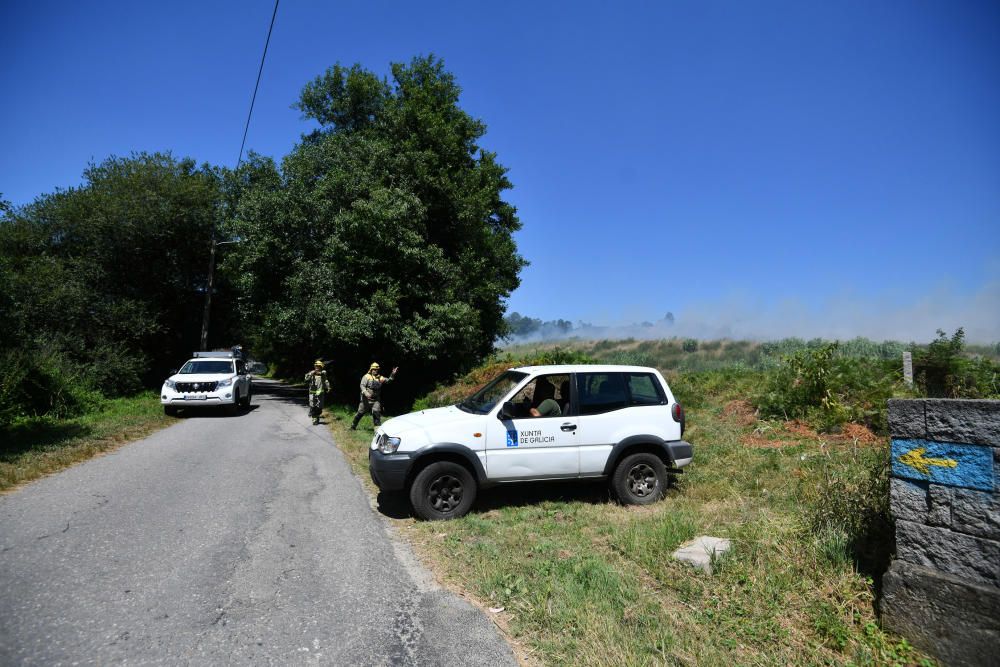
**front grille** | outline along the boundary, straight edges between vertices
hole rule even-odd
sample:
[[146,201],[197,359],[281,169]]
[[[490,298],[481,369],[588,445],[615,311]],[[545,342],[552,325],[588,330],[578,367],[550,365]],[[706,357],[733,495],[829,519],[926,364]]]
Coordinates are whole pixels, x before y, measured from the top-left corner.
[[214,392],[217,388],[218,382],[213,381],[211,382],[178,382],[176,385],[178,392],[184,393],[207,392]]

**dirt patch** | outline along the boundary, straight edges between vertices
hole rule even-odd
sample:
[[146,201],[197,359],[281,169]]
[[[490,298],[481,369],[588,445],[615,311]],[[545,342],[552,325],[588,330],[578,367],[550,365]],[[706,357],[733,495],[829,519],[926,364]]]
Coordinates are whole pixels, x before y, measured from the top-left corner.
[[749,402],[745,400],[734,400],[727,403],[723,408],[722,415],[731,419],[741,426],[750,426],[757,422],[757,412]]
[[742,437],[741,441],[745,446],[760,448],[778,448],[788,446],[807,444],[807,441],[831,444],[876,445],[883,440],[862,424],[850,423],[845,424],[839,433],[819,433],[802,421],[797,420],[785,421],[775,434],[798,439],[794,441],[775,437],[769,438],[763,436],[767,429],[759,428],[753,434]]
[[760,449],[777,449],[796,446],[803,443],[794,441],[769,439],[758,435],[750,435],[742,436],[740,441],[745,447]]
[[844,424],[841,435],[846,439],[850,441],[855,441],[859,444],[873,445],[879,443],[881,439],[865,426],[860,424],[852,423]]
[[798,420],[792,420],[784,423],[784,429],[790,433],[797,436],[816,439],[820,438],[819,434],[805,423]]

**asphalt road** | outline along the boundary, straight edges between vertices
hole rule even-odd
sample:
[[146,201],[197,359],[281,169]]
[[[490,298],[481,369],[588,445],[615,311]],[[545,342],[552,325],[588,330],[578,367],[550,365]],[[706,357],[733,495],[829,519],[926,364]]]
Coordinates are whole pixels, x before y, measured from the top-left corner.
[[482,611],[438,587],[376,513],[324,426],[311,426],[301,396],[273,383],[256,381],[253,411],[237,416],[197,414],[149,437],[0,497],[0,665],[145,663],[180,664],[488,665],[516,664],[511,650]]

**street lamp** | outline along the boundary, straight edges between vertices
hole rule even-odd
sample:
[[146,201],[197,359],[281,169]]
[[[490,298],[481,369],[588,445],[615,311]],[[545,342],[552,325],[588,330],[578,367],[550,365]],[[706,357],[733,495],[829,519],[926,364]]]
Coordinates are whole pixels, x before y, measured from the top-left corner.
[[213,237],[211,242],[210,251],[210,258],[205,296],[205,303],[204,308],[200,342],[200,350],[205,350],[207,347],[208,329],[211,303],[211,297],[213,289],[216,247],[227,244],[239,243],[239,240],[225,241],[215,241]]

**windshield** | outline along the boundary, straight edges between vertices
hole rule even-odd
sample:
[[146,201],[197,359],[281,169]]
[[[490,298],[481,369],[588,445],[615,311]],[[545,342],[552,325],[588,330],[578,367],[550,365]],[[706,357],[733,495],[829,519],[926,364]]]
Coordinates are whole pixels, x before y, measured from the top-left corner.
[[232,361],[210,360],[198,361],[189,361],[179,371],[180,374],[228,374],[233,373]]
[[526,377],[526,373],[510,370],[496,378],[457,405],[464,411],[480,414],[484,414],[488,412],[522,380]]

